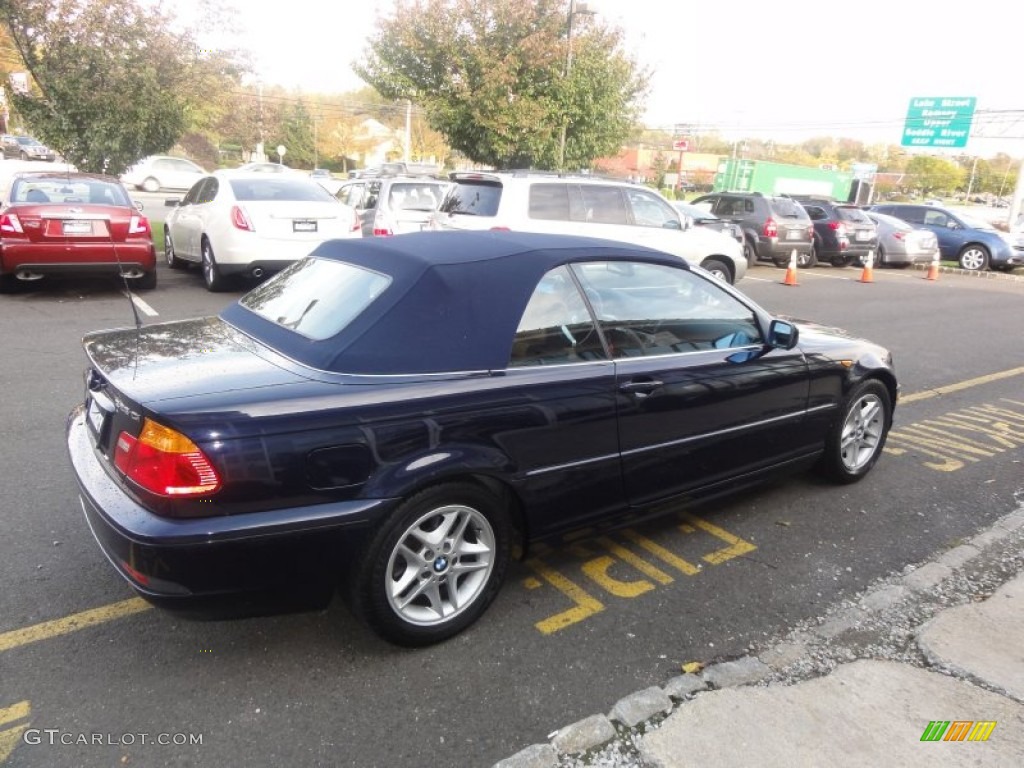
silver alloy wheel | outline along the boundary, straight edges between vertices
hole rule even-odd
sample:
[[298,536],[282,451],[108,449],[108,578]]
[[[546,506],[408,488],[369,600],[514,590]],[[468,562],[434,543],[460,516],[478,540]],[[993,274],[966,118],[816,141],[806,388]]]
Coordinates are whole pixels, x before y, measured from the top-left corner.
[[160,187],[160,183],[156,178],[152,177],[147,177],[144,181],[142,186],[144,191],[152,193],[159,191]]
[[165,259],[168,266],[173,267],[176,265],[177,260],[174,254],[173,245],[169,230],[165,232]]
[[855,473],[868,464],[879,450],[885,426],[885,407],[878,395],[868,392],[855,401],[850,407],[842,429],[840,440],[841,461],[848,472]]
[[485,590],[495,564],[496,540],[492,526],[484,515],[474,508],[462,505],[447,505],[427,512],[410,525],[397,541],[388,561],[385,590],[390,608],[403,620],[419,626],[433,626],[446,623],[470,607]]
[[984,269],[987,261],[987,252],[982,248],[975,245],[964,250],[960,257],[960,265],[964,270],[976,271]]
[[204,279],[207,286],[211,286],[215,284],[217,279],[216,269],[213,260],[212,250],[207,242],[204,241],[202,248],[202,267]]

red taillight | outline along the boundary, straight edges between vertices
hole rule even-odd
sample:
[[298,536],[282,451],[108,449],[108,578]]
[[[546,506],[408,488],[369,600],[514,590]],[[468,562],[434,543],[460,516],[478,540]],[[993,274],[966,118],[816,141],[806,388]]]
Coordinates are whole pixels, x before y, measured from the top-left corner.
[[829,221],[829,227],[838,234],[843,235],[847,234],[847,229],[846,225],[842,222],[838,221]]
[[906,235],[903,231],[895,231],[891,234],[894,238],[901,241],[905,239]]
[[511,231],[511,229],[507,226],[494,226],[489,229],[492,231]]
[[24,234],[22,226],[16,214],[11,213],[0,215],[0,232],[11,234]]
[[233,226],[241,230],[248,231],[255,231],[254,227],[250,221],[245,211],[239,206],[236,205],[231,207],[231,219]]
[[394,233],[389,217],[383,212],[378,210],[374,217],[372,231],[374,236],[392,236]]
[[147,218],[143,216],[133,215],[130,220],[128,232],[129,235],[144,234],[150,234],[150,226]]
[[141,433],[138,438],[122,431],[117,440],[115,452],[115,465],[131,480],[146,490],[164,496],[185,497],[209,494],[220,488],[220,478],[210,462],[198,447],[185,435],[145,418]]
[[355,209],[352,209],[352,221],[349,232],[352,233],[360,231],[362,226],[362,223],[358,215],[355,211]]
[[769,217],[765,222],[763,226],[763,235],[767,237],[778,237],[778,227],[773,218]]

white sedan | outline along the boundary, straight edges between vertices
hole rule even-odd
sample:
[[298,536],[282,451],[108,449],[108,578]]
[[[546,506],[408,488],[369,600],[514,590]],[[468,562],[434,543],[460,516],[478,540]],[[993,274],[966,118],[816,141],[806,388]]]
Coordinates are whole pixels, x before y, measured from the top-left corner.
[[361,237],[361,223],[353,208],[340,202],[312,179],[289,175],[237,172],[205,176],[191,188],[183,199],[166,201],[174,209],[165,220],[165,259],[171,268],[181,269],[191,263],[201,264],[205,285],[210,292],[223,290],[232,276],[241,275],[259,278],[277,271],[306,256],[323,241],[340,238]]

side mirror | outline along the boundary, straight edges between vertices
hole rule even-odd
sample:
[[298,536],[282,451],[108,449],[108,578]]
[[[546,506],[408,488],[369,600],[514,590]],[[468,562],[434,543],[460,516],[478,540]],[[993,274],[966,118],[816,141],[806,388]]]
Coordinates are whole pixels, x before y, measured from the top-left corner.
[[773,347],[788,350],[792,349],[797,345],[799,336],[797,327],[793,324],[782,320],[775,319],[770,322],[767,343]]
[[177,198],[169,198],[165,200],[165,207],[177,207],[181,205],[181,199]]
[[674,219],[667,219],[663,225],[663,228],[674,230],[684,230],[688,228],[685,223],[685,217],[681,217],[684,219],[683,223]]
[[136,200],[132,202],[134,206],[140,213],[144,210],[144,206],[142,202],[137,200]]

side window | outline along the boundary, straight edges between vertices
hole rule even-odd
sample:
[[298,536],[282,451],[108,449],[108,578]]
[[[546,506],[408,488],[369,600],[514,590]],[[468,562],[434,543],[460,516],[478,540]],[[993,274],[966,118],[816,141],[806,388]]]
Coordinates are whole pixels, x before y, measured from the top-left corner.
[[569,205],[569,185],[562,183],[535,183],[530,186],[529,192],[528,213],[529,218],[534,219],[564,221],[570,220]]
[[714,211],[715,216],[724,217],[742,216],[742,200],[737,198],[724,197],[719,199]]
[[620,188],[615,186],[606,186],[585,184],[579,186],[582,197],[585,221],[592,223],[626,225],[628,221],[625,199]]
[[354,208],[360,208],[359,204],[363,185],[358,183],[341,186],[336,196],[342,202]]
[[917,224],[924,224],[924,213],[922,210],[906,206],[898,206],[893,209],[893,215],[906,221]]
[[614,358],[668,355],[698,351],[738,348],[761,343],[762,338],[754,311],[725,291],[712,279],[707,279],[685,269],[660,265],[626,262],[594,262],[573,266],[598,317],[599,325]]
[[755,209],[753,201],[749,199],[744,199],[743,202],[744,204],[743,209],[744,213],[750,214],[754,213]]
[[681,228],[679,217],[673,208],[658,197],[646,191],[635,189],[630,189],[626,192],[633,214],[633,220],[636,225],[661,228]]
[[205,204],[213,201],[219,189],[219,182],[217,178],[213,177],[207,177],[198,193],[196,204]]
[[206,181],[206,178],[202,178],[193,185],[181,201],[181,205],[188,205],[196,203],[199,198],[200,191]]
[[540,280],[527,305],[514,337],[509,367],[564,364],[605,359],[605,354],[591,314],[567,267],[563,266],[549,272]]
[[365,188],[363,198],[360,205],[361,209],[372,209],[377,207],[382,182],[376,181],[367,184]]
[[173,161],[163,159],[159,159],[154,161],[152,166],[154,171],[165,171],[174,170],[174,165]]
[[949,217],[943,213],[938,211],[927,211],[924,216],[923,223],[930,226],[947,227],[949,226]]

